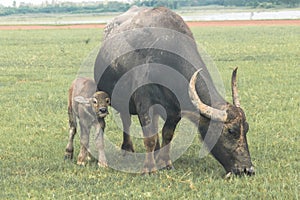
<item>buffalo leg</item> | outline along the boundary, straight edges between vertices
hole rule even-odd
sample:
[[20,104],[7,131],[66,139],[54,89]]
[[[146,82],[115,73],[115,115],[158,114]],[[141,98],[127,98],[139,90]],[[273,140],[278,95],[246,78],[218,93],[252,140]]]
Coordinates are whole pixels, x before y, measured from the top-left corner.
[[134,150],[132,142],[130,135],[131,118],[131,115],[129,114],[120,113],[121,118],[123,126],[123,142],[121,147],[122,151],[123,149],[125,154],[127,150],[129,152],[134,152]]
[[76,117],[72,111],[72,110],[69,109],[68,111],[69,117],[69,138],[68,143],[65,150],[65,154],[64,158],[67,159],[73,159],[74,147],[73,141],[77,131],[77,126]]
[[143,130],[144,140],[144,144],[146,148],[146,155],[144,163],[143,174],[151,173],[156,171],[156,168],[154,156],[154,152],[158,143],[157,144],[158,136],[157,131],[158,117],[154,115],[152,116],[152,120],[148,114],[143,114],[145,115],[139,115],[139,119]]
[[153,119],[152,121],[153,125],[154,133],[158,133],[156,135],[156,143],[154,151],[155,158],[158,154],[160,149],[159,135],[158,132],[158,125],[159,115],[153,115]]
[[172,117],[168,117],[163,127],[162,134],[162,146],[159,152],[158,161],[158,167],[161,168],[169,169],[173,169],[172,163],[170,157],[170,149],[171,145],[170,143],[173,137],[175,129],[177,125],[180,120],[180,118]]
[[99,124],[96,127],[96,140],[95,145],[96,143],[96,148],[98,151],[98,166],[101,167],[108,167],[107,162],[104,150],[104,136],[105,122],[103,118],[99,119],[97,120],[99,120]]
[[88,157],[89,153],[88,151],[89,145],[89,133],[90,127],[87,127],[80,122],[80,127],[81,131],[80,138],[80,152],[78,156],[77,163],[79,165],[84,165],[87,163],[85,162]]

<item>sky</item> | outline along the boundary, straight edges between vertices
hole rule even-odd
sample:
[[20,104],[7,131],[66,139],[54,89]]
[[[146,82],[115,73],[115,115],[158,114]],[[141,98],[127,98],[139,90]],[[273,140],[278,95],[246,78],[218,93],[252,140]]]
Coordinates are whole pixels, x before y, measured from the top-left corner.
[[[51,0],[15,0],[17,2],[17,6],[20,2],[31,3],[37,5],[47,1],[50,3],[53,1]],[[13,2],[14,0],[0,0],[0,4],[4,5],[5,6],[12,6],[13,4]],[[78,2],[87,1],[85,2],[90,1],[101,1],[99,0],[66,0],[64,1],[73,2]],[[58,0],[61,1],[63,0]]]

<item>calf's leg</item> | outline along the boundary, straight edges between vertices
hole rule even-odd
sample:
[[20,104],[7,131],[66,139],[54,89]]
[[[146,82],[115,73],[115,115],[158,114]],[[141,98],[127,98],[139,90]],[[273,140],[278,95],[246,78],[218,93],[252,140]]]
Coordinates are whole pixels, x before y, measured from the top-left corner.
[[95,144],[96,142],[96,148],[98,151],[98,166],[101,167],[108,167],[108,166],[104,150],[104,136],[105,122],[103,118],[99,119],[98,118],[98,123],[99,122],[96,127],[96,139]]
[[79,165],[85,165],[86,163],[86,159],[88,158],[89,154],[88,150],[89,146],[89,136],[90,128],[92,127],[84,125],[83,122],[79,121],[81,133],[80,136],[80,152],[78,156],[77,163]]
[[73,143],[75,135],[77,131],[77,126],[76,117],[71,108],[69,107],[68,111],[69,119],[69,138],[67,146],[66,146],[64,159],[73,159],[74,147]]

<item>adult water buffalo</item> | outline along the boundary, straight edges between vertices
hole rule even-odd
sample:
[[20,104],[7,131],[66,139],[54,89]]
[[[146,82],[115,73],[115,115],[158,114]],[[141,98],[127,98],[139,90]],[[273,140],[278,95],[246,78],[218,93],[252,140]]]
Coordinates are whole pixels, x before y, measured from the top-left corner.
[[[95,63],[94,73],[97,89],[108,93],[111,98],[113,107],[120,113],[123,124],[123,139],[122,150],[135,152],[129,134],[131,122],[131,115],[137,115],[143,129],[144,143],[147,152],[144,164],[143,173],[148,173],[154,171],[159,167],[172,168],[170,156],[170,144],[175,129],[183,113],[195,122],[207,146],[211,146],[211,153],[223,166],[228,173],[253,175],[254,171],[249,152],[246,137],[248,130],[248,124],[239,103],[236,85],[236,69],[232,76],[232,88],[233,104],[227,103],[217,90],[214,84],[206,66],[198,52],[196,44],[192,33],[181,17],[166,8],[140,8],[134,7],[108,24],[105,30],[103,42]],[[164,123],[162,131],[162,143],[161,147],[158,139],[157,128],[158,115],[163,117]],[[155,153],[159,152],[157,157]]]

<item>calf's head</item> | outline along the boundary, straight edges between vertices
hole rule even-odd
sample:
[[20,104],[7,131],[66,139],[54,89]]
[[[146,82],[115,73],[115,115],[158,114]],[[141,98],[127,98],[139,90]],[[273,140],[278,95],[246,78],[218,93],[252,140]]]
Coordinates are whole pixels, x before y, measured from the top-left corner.
[[91,98],[87,98],[82,96],[78,96],[74,97],[74,100],[79,103],[84,104],[91,107],[93,111],[96,115],[98,117],[103,118],[107,116],[108,113],[109,115],[108,108],[109,104],[110,106],[110,99],[108,94],[102,91],[97,91],[99,92],[94,93],[92,97]]
[[212,126],[212,130],[221,130],[221,134],[211,133],[209,134],[214,134],[218,137],[216,142],[211,150],[211,152],[216,159],[222,164],[226,171],[227,177],[233,174],[241,175],[242,174],[251,175],[255,174],[253,165],[252,164],[248,147],[246,135],[249,128],[244,112],[240,107],[240,102],[239,102],[236,84],[236,78],[237,68],[233,71],[232,78],[232,90],[233,104],[227,103],[221,106],[221,109],[214,108],[203,103],[197,93],[195,88],[196,80],[199,70],[192,76],[189,87],[189,91],[190,97],[193,103],[198,109],[201,115],[198,120],[199,124],[199,129],[203,137],[208,131],[208,126]]

